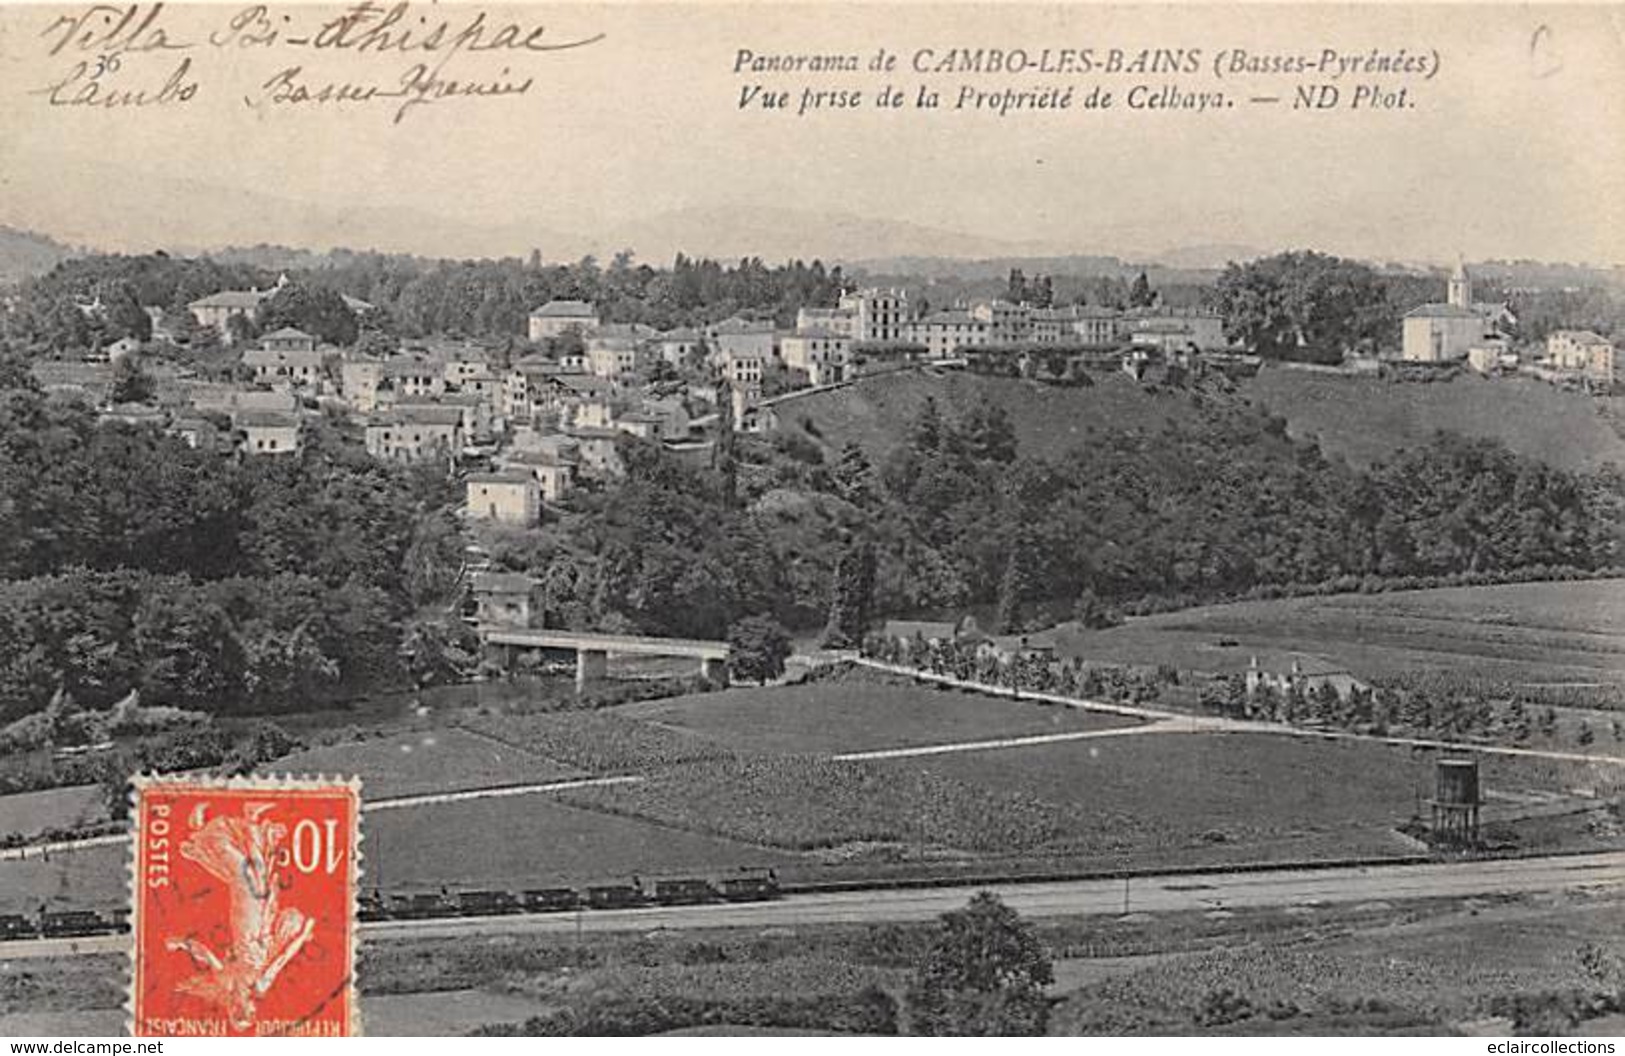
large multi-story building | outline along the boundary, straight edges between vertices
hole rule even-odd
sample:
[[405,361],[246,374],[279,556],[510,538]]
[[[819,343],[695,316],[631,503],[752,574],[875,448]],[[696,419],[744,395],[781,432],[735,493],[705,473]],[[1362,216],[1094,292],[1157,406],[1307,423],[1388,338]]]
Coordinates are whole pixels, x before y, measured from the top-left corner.
[[251,372],[254,381],[279,391],[297,389],[318,393],[324,388],[325,374],[324,363],[325,353],[318,349],[317,338],[293,328],[283,328],[261,338],[260,347],[245,351],[242,356],[243,367]]
[[247,411],[237,415],[234,420],[234,427],[243,433],[243,450],[251,455],[296,453],[300,446],[301,423],[296,415],[284,413],[263,411]]
[[745,319],[734,317],[712,325],[707,332],[713,363],[720,363],[730,358],[755,358],[764,362],[774,356],[776,344],[775,327],[771,321]]
[[639,373],[646,368],[651,357],[646,350],[655,333],[651,328],[637,324],[613,324],[590,332],[585,339],[585,353],[588,372],[597,377],[615,380]]
[[798,310],[796,324],[796,332],[819,331],[827,331],[853,338],[857,327],[857,312],[850,308],[833,308],[803,307]]
[[987,326],[988,342],[995,344],[1015,344],[1029,341],[1032,337],[1032,319],[1033,309],[1027,305],[1002,300],[979,301],[970,308],[970,316]]
[[812,385],[826,385],[845,379],[850,356],[850,338],[844,334],[827,330],[808,330],[786,335],[780,339],[780,354],[784,364],[788,369],[806,372]]
[[964,349],[981,347],[991,343],[991,325],[964,309],[950,309],[933,313],[913,323],[908,334],[914,342],[924,346],[929,356],[938,359],[949,358]]
[[500,473],[470,474],[466,480],[466,495],[465,510],[469,518],[490,521],[520,527],[530,527],[538,522],[540,510],[540,488],[532,474],[518,471]]
[[1611,386],[1616,379],[1616,348],[1612,342],[1593,331],[1564,329],[1555,331],[1547,336],[1546,355],[1548,364],[1558,370],[1581,373],[1590,381]]
[[909,340],[913,318],[906,291],[898,289],[885,289],[871,288],[841,295],[838,308],[852,314],[852,336],[856,341],[875,342],[892,342]]
[[377,389],[383,377],[383,361],[375,357],[347,354],[339,366],[340,388],[342,397],[353,412],[370,415],[375,409],[377,404]]
[[582,333],[600,327],[601,320],[598,310],[590,303],[577,300],[552,300],[532,311],[528,320],[528,336],[531,341],[536,342],[559,337],[572,330]]
[[450,460],[463,450],[468,437],[463,428],[464,411],[461,407],[430,405],[406,405],[382,412],[367,423],[365,434],[366,447],[369,453],[381,459],[409,462],[432,458]]
[[682,367],[689,364],[702,346],[704,341],[703,335],[698,331],[686,328],[679,328],[656,335],[652,343],[662,360],[674,367]]

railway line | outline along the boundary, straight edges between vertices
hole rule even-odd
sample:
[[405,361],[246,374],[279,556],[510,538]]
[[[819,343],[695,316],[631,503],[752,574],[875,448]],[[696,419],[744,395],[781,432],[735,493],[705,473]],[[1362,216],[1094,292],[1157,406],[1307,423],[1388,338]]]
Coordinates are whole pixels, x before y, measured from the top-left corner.
[[[1023,915],[1033,918],[1228,911],[1274,907],[1301,907],[1305,912],[1336,904],[1385,903],[1428,898],[1469,898],[1553,892],[1591,892],[1609,896],[1625,893],[1625,850],[1598,853],[1527,858],[1189,872],[1073,880],[982,884]],[[965,903],[969,889],[960,883],[935,886],[846,890],[788,889],[737,900],[658,901],[647,897],[630,906],[579,898],[570,906],[508,908],[466,916],[403,916],[363,921],[360,927],[364,940],[522,934],[573,934],[715,928],[898,923],[930,920]],[[78,937],[29,938],[0,943],[0,959],[122,952],[130,941],[124,933]]]

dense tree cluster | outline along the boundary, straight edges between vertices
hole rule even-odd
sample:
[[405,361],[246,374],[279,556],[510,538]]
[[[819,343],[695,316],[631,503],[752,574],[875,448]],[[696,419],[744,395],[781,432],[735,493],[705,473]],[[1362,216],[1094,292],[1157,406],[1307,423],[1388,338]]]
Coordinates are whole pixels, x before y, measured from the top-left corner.
[[[845,283],[841,269],[797,260],[773,267],[754,257],[728,264],[678,255],[669,268],[636,263],[627,251],[603,266],[592,257],[567,265],[518,260],[442,261],[374,253],[336,253],[318,265],[286,271],[287,288],[267,299],[257,326],[244,326],[240,338],[290,324],[335,344],[349,344],[357,339],[357,322],[339,298],[344,294],[373,304],[365,325],[396,335],[414,337],[440,334],[523,339],[531,310],[552,299],[580,299],[595,303],[607,319],[662,327],[697,326],[744,311],[791,325],[800,306],[833,306]],[[15,311],[0,314],[0,334],[38,352],[71,353],[90,351],[127,336],[147,340],[152,323],[142,307],[157,307],[172,330],[189,335],[193,328],[188,303],[223,290],[272,289],[284,273],[254,265],[172,257],[162,253],[143,256],[92,256],[72,259],[18,287]]]
[[1379,345],[1397,345],[1399,316],[1426,297],[1402,305],[1391,298],[1386,282],[1368,265],[1316,252],[1290,252],[1227,267],[1216,285],[1216,300],[1226,320],[1227,336],[1266,357],[1336,362],[1350,351],[1375,351]]
[[1031,925],[989,891],[975,895],[964,909],[942,914],[938,935],[920,967],[906,1000],[915,1035],[995,1037],[1044,1035],[1050,1005],[1045,989],[1054,981],[1050,955]]
[[990,403],[954,420],[928,401],[878,464],[852,443],[829,460],[816,448],[731,436],[735,453],[711,470],[686,466],[650,444],[626,441],[627,479],[573,500],[576,512],[533,544],[510,549],[500,560],[543,579],[550,622],[720,637],[743,615],[769,613],[788,627],[823,630],[831,644],[859,641],[856,629],[884,616],[990,609],[999,632],[1075,616],[1092,626],[1110,625],[1122,611],[1311,589],[1369,590],[1391,583],[1422,585],[1452,577],[1528,577],[1618,567],[1622,562],[1625,484],[1616,474],[1576,475],[1513,454],[1499,444],[1446,434],[1364,472],[1325,457],[1313,443],[1288,438],[1283,421],[1246,404],[1192,393],[1197,412],[1155,430],[1102,433],[1058,458],[1023,455],[1005,412]]
[[444,591],[443,565],[457,556],[432,512],[445,504],[444,482],[372,460],[329,426],[314,425],[300,453],[277,458],[223,459],[146,428],[98,423],[88,411],[17,388],[0,396],[0,721],[37,711],[60,689],[85,706],[104,706],[136,687],[147,700],[215,713],[279,711],[375,686],[396,676],[403,621],[412,604]]

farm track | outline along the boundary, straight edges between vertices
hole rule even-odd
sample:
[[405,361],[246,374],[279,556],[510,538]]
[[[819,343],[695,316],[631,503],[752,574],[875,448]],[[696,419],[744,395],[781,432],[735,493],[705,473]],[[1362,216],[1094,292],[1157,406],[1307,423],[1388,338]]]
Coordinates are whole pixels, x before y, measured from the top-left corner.
[[1019,736],[985,740],[889,749],[880,749],[836,754],[830,757],[838,761],[873,761],[953,754],[965,752],[1030,747],[1102,738],[1167,733],[1191,733],[1210,728],[1201,717],[1184,720],[1158,720],[1127,727]]
[[1583,753],[1398,736],[1381,736],[1344,731],[1311,729],[1276,723],[1193,715],[1176,711],[1068,697],[1055,694],[1004,688],[865,658],[856,658],[853,663],[883,672],[992,695],[1031,700],[1123,715],[1132,715],[1154,722],[1183,723],[1187,732],[1247,733],[1329,740],[1362,741],[1404,747],[1466,752],[1482,754],[1625,766],[1625,757],[1593,753]]
[[[647,779],[640,775],[614,775],[518,785],[504,785],[439,793],[423,793],[364,802],[362,812],[398,809],[566,791],[592,787],[640,783]],[[0,849],[0,862],[36,858],[105,846],[120,845],[128,842],[128,833],[115,833],[97,837]]]

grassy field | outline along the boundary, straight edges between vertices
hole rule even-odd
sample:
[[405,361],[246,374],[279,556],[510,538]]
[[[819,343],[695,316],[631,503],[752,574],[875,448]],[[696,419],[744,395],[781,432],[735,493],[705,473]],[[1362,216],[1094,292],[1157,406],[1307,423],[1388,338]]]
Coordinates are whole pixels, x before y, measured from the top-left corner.
[[[1463,377],[1447,383],[1403,384],[1268,368],[1238,387],[1237,396],[1257,401],[1287,419],[1289,432],[1296,437],[1317,436],[1323,448],[1361,466],[1390,457],[1395,451],[1424,442],[1439,428],[1470,436],[1499,439],[1516,452],[1568,469],[1596,469],[1607,463],[1625,466],[1625,439],[1613,426],[1614,404],[1533,381]],[[997,403],[1010,412],[1023,452],[1055,457],[1087,441],[1091,430],[1158,430],[1167,419],[1189,416],[1192,405],[1185,394],[1150,393],[1120,372],[1095,375],[1092,388],[1062,388],[1029,381],[951,373],[939,377],[906,372],[869,379],[856,385],[790,402],[780,409],[785,428],[802,429],[803,418],[811,420],[821,436],[856,440],[871,452],[890,450],[929,394],[954,415],[962,415],[979,403]]]
[[107,845],[41,858],[0,861],[0,913],[34,914],[44,907],[52,910],[89,909],[102,911],[129,906],[129,851],[124,845]]
[[822,682],[771,689],[734,689],[724,692],[632,704],[616,709],[615,714],[710,739],[740,751],[778,753],[839,753],[1026,735],[1110,728],[1134,724],[1131,719],[1019,701],[912,686],[843,682]]
[[[1376,921],[1359,928],[1324,927],[1289,941],[1242,941],[1191,955],[1153,958],[1151,964],[1072,991],[1057,1009],[1053,1032],[1085,1034],[1154,1034],[1222,1031],[1240,1033],[1412,1033],[1416,1024],[1433,1023],[1436,1030],[1460,1030],[1491,1017],[1505,997],[1596,987],[1583,970],[1576,950],[1590,940],[1614,945],[1625,928],[1625,907],[1617,900],[1593,899],[1580,895],[1465,903],[1455,912],[1399,922]],[[1245,1001],[1232,1022],[1201,1022],[1204,998],[1224,989]],[[1511,1022],[1486,1022],[1490,1034],[1511,1034]],[[1560,1023],[1559,1033],[1586,1033],[1585,1029]]]
[[1007,410],[1016,429],[1021,452],[1034,455],[1059,456],[1087,441],[1093,432],[1142,430],[1154,432],[1168,419],[1182,419],[1192,412],[1185,395],[1147,393],[1142,386],[1121,372],[1096,375],[1093,387],[1062,388],[1031,381],[954,373],[932,376],[910,371],[867,379],[855,385],[793,401],[780,408],[781,428],[802,430],[804,419],[810,419],[822,437],[835,438],[834,448],[852,439],[871,452],[889,452],[930,395],[951,419],[961,418],[979,404],[998,404]]
[[431,729],[301,751],[266,766],[265,771],[279,774],[360,776],[366,798],[375,799],[425,793],[542,782],[579,775],[580,770],[463,729]]
[[1209,606],[1131,620],[1123,626],[1100,631],[1065,630],[1060,639],[1059,655],[1128,664],[1167,664],[1182,669],[1234,674],[1245,669],[1252,654],[1267,663],[1300,653],[1326,660],[1368,679],[1424,671],[1464,672],[1486,680],[1538,684],[1625,682],[1625,580],[1595,580],[1308,597]]
[[511,889],[621,880],[631,875],[706,874],[742,866],[777,866],[793,862],[793,856],[750,844],[667,828],[634,819],[576,809],[541,795],[378,811],[367,815],[363,826],[364,886],[393,890],[432,890],[442,886],[471,888],[496,887]]
[[1242,390],[1288,420],[1289,433],[1296,437],[1317,436],[1323,449],[1360,466],[1389,458],[1396,449],[1424,442],[1436,429],[1500,440],[1514,451],[1569,470],[1594,470],[1605,464],[1625,465],[1625,440],[1613,427],[1605,410],[1611,403],[1529,379],[1489,379],[1465,375],[1446,383],[1399,384],[1373,379],[1351,378],[1266,368]]
[[0,796],[0,835],[17,834],[32,836],[49,829],[69,830],[105,821],[108,817],[103,791],[99,785],[60,788]]

